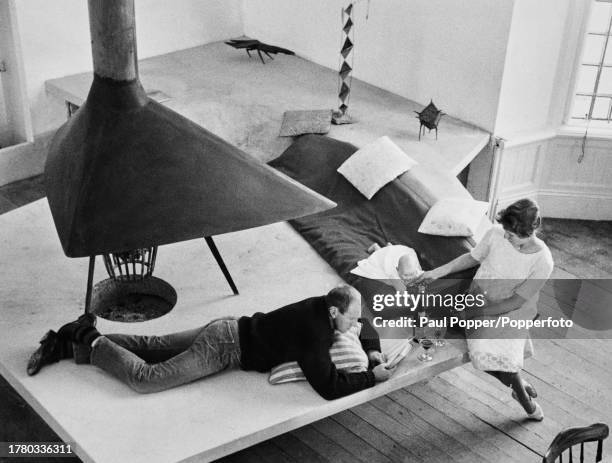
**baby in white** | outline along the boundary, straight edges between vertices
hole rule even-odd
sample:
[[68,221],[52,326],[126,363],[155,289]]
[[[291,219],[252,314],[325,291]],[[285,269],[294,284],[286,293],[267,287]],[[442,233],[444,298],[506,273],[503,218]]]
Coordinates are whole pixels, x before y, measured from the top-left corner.
[[387,244],[387,246],[382,247],[375,243],[367,251],[372,253],[369,257],[358,262],[357,267],[350,271],[352,273],[366,278],[380,280],[399,291],[403,291],[407,288],[403,282],[412,280],[419,276],[423,272],[416,253],[413,249],[407,246]]

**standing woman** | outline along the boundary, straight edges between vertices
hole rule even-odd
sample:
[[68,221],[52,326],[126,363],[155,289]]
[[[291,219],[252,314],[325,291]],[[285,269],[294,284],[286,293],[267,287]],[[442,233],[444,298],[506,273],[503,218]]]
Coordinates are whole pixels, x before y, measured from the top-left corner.
[[[532,320],[536,315],[538,294],[553,270],[553,261],[548,246],[534,234],[541,224],[538,205],[530,199],[521,199],[501,211],[497,218],[498,225],[491,228],[473,250],[441,266],[426,272],[410,283],[428,282],[480,264],[470,291],[486,294],[486,304],[481,308],[471,308],[466,311],[466,318],[494,320],[502,315],[517,320]],[[475,368],[487,372],[512,389],[512,396],[524,407],[529,419],[541,421],[544,417],[541,407],[532,399],[538,395],[533,387],[521,378],[525,348],[531,348],[531,341],[526,329],[502,330],[494,328],[480,328],[465,331],[471,360]]]

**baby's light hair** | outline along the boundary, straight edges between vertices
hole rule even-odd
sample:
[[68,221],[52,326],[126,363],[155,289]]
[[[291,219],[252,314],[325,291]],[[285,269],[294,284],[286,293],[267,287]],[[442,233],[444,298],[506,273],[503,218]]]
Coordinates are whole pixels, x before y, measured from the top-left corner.
[[408,277],[417,276],[422,270],[417,258],[415,254],[408,253],[403,255],[399,258],[397,267],[398,273],[401,277],[408,276]]

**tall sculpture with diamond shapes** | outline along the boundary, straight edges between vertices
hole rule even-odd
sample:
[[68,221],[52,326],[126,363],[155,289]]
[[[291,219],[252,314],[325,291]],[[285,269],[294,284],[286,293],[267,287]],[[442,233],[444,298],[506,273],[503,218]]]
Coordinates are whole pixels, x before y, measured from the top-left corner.
[[342,45],[340,52],[341,56],[341,63],[339,73],[339,107],[333,114],[332,120],[334,124],[348,124],[354,122],[348,113],[348,105],[350,98],[352,75],[354,36],[353,31],[354,23],[352,17],[354,3],[350,3],[347,7],[342,9],[341,19],[342,23],[343,38]]

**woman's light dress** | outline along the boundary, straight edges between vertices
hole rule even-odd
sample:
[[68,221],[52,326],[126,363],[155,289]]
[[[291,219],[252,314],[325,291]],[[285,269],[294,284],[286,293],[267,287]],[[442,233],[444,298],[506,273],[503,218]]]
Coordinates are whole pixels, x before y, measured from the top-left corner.
[[[493,302],[511,297],[516,293],[527,300],[519,309],[500,315],[516,320],[531,320],[537,315],[537,303],[540,290],[550,276],[553,269],[553,260],[549,248],[540,240],[541,249],[534,253],[523,253],[516,249],[504,236],[504,229],[500,226],[493,226],[471,252],[472,257],[481,263],[474,279],[473,286],[478,285],[480,291],[486,291],[486,297]],[[475,369],[516,372],[522,368],[525,352],[532,349],[528,331],[524,329],[480,328],[466,331],[466,335],[471,359]],[[495,320],[500,316],[482,316],[477,319]]]

